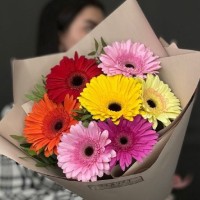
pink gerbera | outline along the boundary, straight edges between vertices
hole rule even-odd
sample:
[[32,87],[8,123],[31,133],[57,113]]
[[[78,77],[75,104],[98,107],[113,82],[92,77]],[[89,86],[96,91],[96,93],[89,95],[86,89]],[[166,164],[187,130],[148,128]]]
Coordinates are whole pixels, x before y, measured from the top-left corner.
[[133,160],[137,160],[137,161],[141,162],[145,156],[146,156],[151,152],[153,147],[156,143],[157,141],[158,135],[152,128],[152,124],[150,123],[139,115],[137,115],[134,119],[134,121],[130,121],[121,118],[120,121],[119,125],[115,125],[111,120],[108,120],[106,124],[106,122],[99,122],[98,125],[101,129],[102,131],[104,130],[108,130],[109,134],[109,139],[111,139],[111,143],[107,147],[116,151],[117,155],[116,157],[112,158],[110,165],[111,165],[111,168],[115,166],[118,161],[123,171],[125,170],[125,168],[130,166]]
[[75,126],[71,126],[70,133],[68,134],[64,134],[62,137],[58,147],[58,166],[62,168],[67,178],[78,179],[76,180],[85,182],[92,181],[96,181],[97,177],[102,177],[104,173],[108,174],[110,170],[110,165],[109,163],[113,157],[117,156],[116,155],[115,151],[110,148],[106,148],[111,141],[108,138],[108,130],[101,131],[96,122],[90,122],[88,128],[84,127],[81,122]]
[[157,70],[161,68],[160,63],[159,59],[158,61],[158,56],[154,56],[152,51],[144,46],[144,44],[131,42],[131,40],[129,40],[125,42],[114,42],[111,46],[107,46],[104,48],[105,54],[100,55],[100,59],[102,63],[97,66],[102,69],[102,71],[109,76],[112,76],[118,74],[122,74],[129,77],[132,76],[137,76],[142,78],[146,76],[146,74],[155,74],[159,72]]

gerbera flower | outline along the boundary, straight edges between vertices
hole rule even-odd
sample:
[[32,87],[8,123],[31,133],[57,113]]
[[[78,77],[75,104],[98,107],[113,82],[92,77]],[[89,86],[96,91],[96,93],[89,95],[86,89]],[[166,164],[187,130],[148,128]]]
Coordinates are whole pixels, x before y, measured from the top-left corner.
[[130,41],[132,40],[129,40],[125,42],[114,42],[111,46],[107,46],[104,48],[105,54],[100,55],[100,59],[102,63],[97,67],[102,68],[102,71],[109,76],[112,76],[118,74],[122,74],[129,77],[130,76],[137,76],[142,78],[146,76],[146,74],[150,73],[151,74],[155,74],[159,72],[157,70],[161,68],[160,63],[159,59],[158,61],[158,56],[154,56],[152,52],[142,44],[140,43],[134,43]]
[[84,127],[81,122],[76,125],[71,127],[69,134],[65,134],[61,137],[61,141],[58,147],[58,166],[62,168],[64,173],[65,173],[67,178],[78,179],[76,180],[85,182],[90,181],[96,181],[98,177],[102,177],[104,173],[109,173],[110,167],[109,163],[112,158],[116,156],[116,152],[111,149],[107,150],[107,145],[111,142],[108,138],[108,131],[106,130],[101,132],[99,127],[97,126],[96,122],[90,122],[88,129]]
[[44,149],[45,156],[47,157],[53,154],[53,153],[57,154],[57,146],[60,141],[60,137],[63,132],[69,130],[70,126],[78,122],[72,118],[71,115],[72,110],[78,108],[79,104],[74,100],[72,96],[66,95],[64,102],[64,106],[61,104],[57,104],[53,103],[48,97],[45,93],[44,99],[39,101],[39,102],[34,104],[32,111],[26,118],[25,121],[24,135],[26,138],[28,143],[32,143],[31,149],[39,153],[41,149],[45,148]]
[[94,59],[88,59],[83,56],[78,57],[77,51],[74,56],[74,60],[67,57],[65,57],[61,60],[59,65],[57,65],[51,69],[51,74],[47,75],[46,86],[47,92],[50,99],[57,103],[63,102],[66,94],[73,95],[75,99],[82,91],[86,84],[86,83],[90,81],[90,79],[101,74],[101,70],[97,68],[96,60]]
[[123,117],[131,121],[132,121],[134,116],[138,115],[141,105],[142,101],[141,97],[142,89],[142,84],[140,79],[134,78],[129,78],[122,75],[118,75],[110,77],[105,75],[101,75],[94,78],[86,85],[86,87],[78,98],[82,106],[86,108],[93,116],[93,119],[97,120],[99,119],[103,121],[108,118],[111,118],[113,122],[118,123],[120,117],[124,116]]
[[137,115],[132,122],[122,118],[121,117],[119,125],[115,125],[110,119],[107,120],[107,124],[106,122],[99,122],[98,125],[101,129],[102,131],[104,130],[108,130],[109,134],[109,138],[111,142],[108,146],[108,148],[113,149],[116,151],[117,156],[113,158],[112,159],[110,164],[111,168],[116,165],[116,164],[119,160],[120,167],[122,168],[123,172],[127,166],[128,168],[134,160],[141,162],[145,156],[146,156],[151,152],[153,147],[156,143],[157,141],[158,135],[152,128],[152,124],[150,123],[139,115]]
[[147,78],[143,85],[143,101],[142,112],[143,117],[153,123],[153,128],[155,129],[156,128],[158,124],[158,120],[163,123],[164,126],[168,126],[171,122],[172,121],[169,121],[174,119],[179,115],[181,111],[180,102],[176,96],[171,92],[171,90],[168,85],[163,83],[164,82],[160,80],[158,76],[148,75],[147,74]]

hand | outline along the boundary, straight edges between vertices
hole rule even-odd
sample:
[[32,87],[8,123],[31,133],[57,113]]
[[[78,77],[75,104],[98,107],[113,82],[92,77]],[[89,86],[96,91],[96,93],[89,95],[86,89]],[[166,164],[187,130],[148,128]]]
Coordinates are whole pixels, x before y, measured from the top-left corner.
[[173,189],[179,189],[177,190],[182,189],[183,189],[189,186],[191,183],[193,179],[194,178],[190,175],[188,175],[183,178],[180,176],[176,174],[173,176]]

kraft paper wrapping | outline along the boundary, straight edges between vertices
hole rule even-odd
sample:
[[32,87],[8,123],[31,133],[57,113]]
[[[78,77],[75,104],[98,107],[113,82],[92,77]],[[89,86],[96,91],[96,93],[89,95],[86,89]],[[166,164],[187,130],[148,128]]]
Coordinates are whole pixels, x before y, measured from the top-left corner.
[[[160,42],[155,35],[135,0],[128,0],[107,18],[87,36],[66,53],[62,53],[53,55],[23,60],[13,60],[13,78],[14,100],[14,107],[3,119],[0,123],[0,154],[4,155],[12,159],[26,167],[42,174],[53,180],[59,184],[83,197],[87,200],[100,200],[104,199],[115,200],[130,200],[130,198],[138,200],[162,200],[168,195],[171,189],[171,180],[176,167],[177,162],[192,108],[194,100],[193,96],[198,85],[200,72],[200,52],[179,49],[174,45],[167,45],[164,41]],[[31,158],[21,159],[25,155],[19,148],[17,142],[12,139],[9,135],[21,135],[23,131],[25,112],[21,106],[28,101],[24,97],[41,79],[41,75],[45,75],[50,72],[50,68],[59,62],[63,55],[73,56],[75,50],[80,54],[87,55],[94,47],[94,38],[98,39],[102,36],[107,43],[129,39],[143,43],[151,49],[155,54],[159,55],[162,67],[159,75],[163,81],[169,84],[175,94],[181,101],[183,111],[177,119],[169,126],[160,132],[162,136],[149,157],[142,163],[135,163],[120,177],[113,179],[87,183],[66,180],[59,169],[45,168],[41,168],[35,167],[35,163]],[[113,171],[113,176],[118,176],[118,171]]]

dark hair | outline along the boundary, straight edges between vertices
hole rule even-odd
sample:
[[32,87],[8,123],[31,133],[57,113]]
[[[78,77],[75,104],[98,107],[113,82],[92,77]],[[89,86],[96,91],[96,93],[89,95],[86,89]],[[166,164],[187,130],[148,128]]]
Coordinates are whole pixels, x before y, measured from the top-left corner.
[[59,42],[58,33],[67,30],[74,19],[80,12],[83,9],[88,6],[94,6],[102,10],[103,13],[105,13],[104,7],[103,6],[99,1],[95,0],[51,0],[43,9],[40,17],[38,35],[37,51],[37,55],[41,55],[55,53],[59,51],[58,48]]

